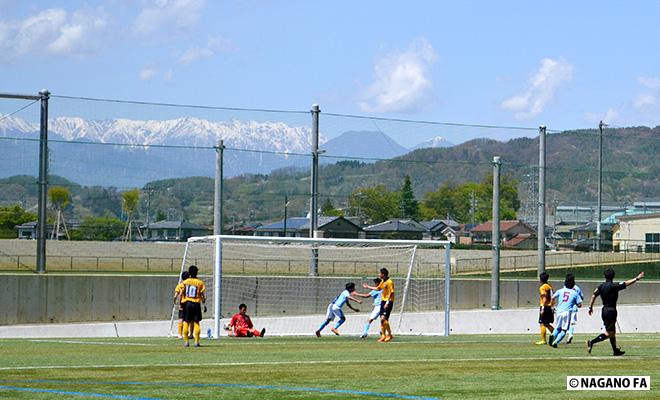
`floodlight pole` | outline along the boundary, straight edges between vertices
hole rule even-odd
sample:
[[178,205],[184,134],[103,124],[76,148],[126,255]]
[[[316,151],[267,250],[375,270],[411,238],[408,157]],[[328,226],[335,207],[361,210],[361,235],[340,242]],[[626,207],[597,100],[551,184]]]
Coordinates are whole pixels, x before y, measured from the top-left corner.
[[538,217],[537,236],[538,240],[537,244],[538,250],[538,275],[545,271],[545,191],[545,169],[546,153],[545,149],[546,135],[546,127],[542,125],[539,128],[539,175],[538,198]]
[[492,216],[492,236],[491,240],[492,246],[492,263],[491,286],[491,309],[496,310],[500,308],[500,233],[500,170],[502,162],[499,156],[493,156],[493,193]]
[[445,319],[444,324],[444,336],[449,336],[451,331],[450,326],[450,301],[451,297],[450,293],[451,269],[451,242],[446,243],[445,256],[445,283],[444,281],[445,289],[445,300],[444,315]]
[[224,148],[225,150],[224,140],[220,139],[216,148],[216,165],[214,187],[214,220],[213,235],[221,235],[223,232],[223,185],[223,178]]
[[37,241],[37,273],[46,273],[46,262],[47,214],[48,171],[48,105],[50,92],[45,89],[39,92],[41,105],[40,124],[39,165],[38,192],[38,217],[36,237]]
[[[319,151],[319,120],[320,108],[318,104],[313,104],[311,109],[312,117],[312,160],[311,179],[310,224],[310,237],[312,238],[316,237],[316,232],[318,228],[318,173]],[[318,249],[313,248],[311,256],[309,274],[311,276],[318,276]]]
[[603,128],[607,125],[600,121],[599,124],[599,145],[598,168],[598,181],[597,218],[596,227],[597,225],[596,240],[596,251],[600,251],[601,247],[601,238],[602,240],[601,231],[602,209],[602,179],[603,161],[602,157],[603,151]]

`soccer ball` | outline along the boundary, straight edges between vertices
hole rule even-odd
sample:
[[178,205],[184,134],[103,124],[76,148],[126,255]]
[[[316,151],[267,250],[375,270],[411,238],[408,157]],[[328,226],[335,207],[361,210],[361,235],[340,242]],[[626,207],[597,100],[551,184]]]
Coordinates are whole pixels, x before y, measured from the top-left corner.
[[223,328],[225,331],[229,331],[230,330],[230,326],[229,323],[225,323],[223,326]]

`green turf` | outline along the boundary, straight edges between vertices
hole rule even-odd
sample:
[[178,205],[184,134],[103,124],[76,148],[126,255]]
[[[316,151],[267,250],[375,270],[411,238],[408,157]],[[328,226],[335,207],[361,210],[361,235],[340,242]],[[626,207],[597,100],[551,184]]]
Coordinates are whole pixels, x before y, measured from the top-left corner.
[[[568,268],[547,269],[551,276],[564,276],[567,272],[572,272],[580,279],[603,279],[603,271],[608,268],[615,268],[617,279],[629,279],[634,277],[641,271],[645,272],[645,280],[660,280],[660,262],[646,262],[644,263],[635,263],[627,264],[607,265],[603,266],[599,265]],[[539,273],[535,270],[528,271],[502,272],[500,277],[507,278],[537,278]],[[481,277],[490,277],[490,273]]]
[[[72,339],[70,344],[56,339],[43,341],[21,340],[0,340],[0,387],[43,389],[94,394],[174,399],[369,399],[389,398],[375,394],[391,394],[449,399],[482,398],[519,399],[542,398],[660,398],[660,335],[656,334],[620,335],[619,344],[628,354],[614,359],[608,342],[597,344],[592,355],[587,354],[584,345],[587,335],[577,335],[573,344],[554,349],[532,344],[536,337],[531,335],[468,335],[448,337],[397,337],[392,343],[376,343],[373,339],[361,340],[354,337],[231,339],[216,341],[203,340],[203,348],[184,348],[176,339]],[[651,375],[651,392],[566,392],[566,377],[570,375]],[[0,388],[0,398],[43,399],[86,398],[72,394],[39,393]],[[316,389],[366,391],[374,394],[339,393],[312,391]],[[250,385],[273,385],[279,388],[255,388]],[[235,384],[247,386],[221,386],[217,384]]]

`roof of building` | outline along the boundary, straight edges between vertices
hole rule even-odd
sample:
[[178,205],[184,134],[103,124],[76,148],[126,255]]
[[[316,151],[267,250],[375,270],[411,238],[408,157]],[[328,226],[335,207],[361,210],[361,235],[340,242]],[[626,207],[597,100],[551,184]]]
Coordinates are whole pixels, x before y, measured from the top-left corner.
[[[582,225],[580,225],[570,229],[570,231],[575,232],[596,232],[597,230],[597,223],[592,221]],[[601,223],[601,230],[611,230],[614,224],[611,224]]]
[[208,228],[204,226],[184,221],[163,220],[154,222],[142,227],[142,228],[153,229],[186,229],[203,230],[207,230]]
[[422,225],[428,230],[431,231],[444,229],[445,226],[450,226],[456,229],[459,225],[459,223],[452,219],[431,219],[433,220],[421,221],[418,223]]
[[527,240],[536,238],[534,237],[536,236],[530,233],[520,233],[511,239],[504,242],[504,247],[514,247],[518,245]]
[[[310,228],[310,219],[306,217],[291,217],[286,220],[286,231],[297,230],[304,230]],[[339,216],[330,216],[332,217],[323,216],[318,218],[318,228],[321,229],[326,225],[339,219],[343,220],[359,229],[361,229],[357,224],[346,218]],[[256,228],[257,231],[282,231],[284,228],[284,220],[280,220],[269,224],[266,224]]]
[[384,222],[365,227],[364,230],[371,232],[424,232],[428,229],[422,225],[418,222],[413,220],[406,220],[392,219]]
[[[506,232],[511,229],[521,224],[527,226],[531,230],[533,229],[527,225],[523,222],[519,220],[504,220],[500,222],[500,232]],[[478,225],[471,229],[471,232],[492,232],[493,226],[492,221],[488,221]]]
[[[27,229],[36,228],[37,222],[39,221],[29,221],[31,222],[27,222],[20,225],[16,225],[15,228],[20,229]],[[48,227],[50,227],[53,225],[51,224],[47,224]]]
[[653,212],[641,210],[631,209],[627,209],[627,210],[614,213],[609,216],[601,221],[603,223],[614,224],[618,222],[622,217],[653,214]]
[[618,217],[619,221],[631,221],[636,220],[653,219],[660,218],[660,212],[655,212],[657,213],[645,213],[634,215],[630,215]]

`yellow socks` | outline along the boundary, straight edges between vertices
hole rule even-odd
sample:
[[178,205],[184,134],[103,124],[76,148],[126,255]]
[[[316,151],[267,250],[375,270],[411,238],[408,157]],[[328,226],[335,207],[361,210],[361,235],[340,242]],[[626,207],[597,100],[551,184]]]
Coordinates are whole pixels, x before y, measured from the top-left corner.
[[189,330],[189,323],[184,321],[182,326],[183,332],[186,332],[186,335],[183,336],[184,342],[187,343],[189,342],[189,338],[188,334],[187,334]]
[[193,331],[195,343],[198,344],[200,343],[200,335],[201,331],[200,324],[197,322],[195,322],[194,325],[194,329]]
[[391,328],[388,320],[385,320],[384,323],[384,327],[386,334],[386,336],[392,336]]
[[541,325],[540,328],[541,336],[541,340],[545,342],[547,342],[546,337],[546,327],[545,325]]
[[184,322],[180,321],[178,323],[178,336],[180,337],[184,336],[182,335],[183,329],[183,323]]

